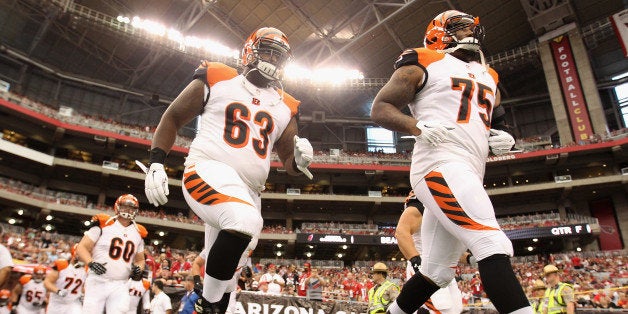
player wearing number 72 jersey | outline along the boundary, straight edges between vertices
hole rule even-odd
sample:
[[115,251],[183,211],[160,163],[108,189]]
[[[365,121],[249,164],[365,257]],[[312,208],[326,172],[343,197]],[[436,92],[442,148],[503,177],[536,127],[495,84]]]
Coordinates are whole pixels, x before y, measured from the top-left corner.
[[83,263],[70,264],[75,261],[73,257],[70,262],[64,259],[58,259],[53,263],[52,270],[48,272],[44,281],[44,285],[50,293],[49,298],[49,302],[46,313],[49,314],[82,314],[82,306],[80,297],[83,293],[83,287],[87,273]]
[[[514,143],[513,137],[503,131],[491,129],[493,108],[499,106],[498,74],[485,63],[481,46],[485,31],[479,23],[479,18],[456,10],[450,10],[437,15],[428,25],[424,40],[425,48],[407,49],[395,62],[395,73],[374,99],[371,115],[373,121],[389,129],[416,135],[410,172],[411,185],[419,200],[425,207],[421,229],[422,249],[422,260],[419,272],[406,282],[398,298],[387,310],[392,314],[413,313],[436,291],[447,286],[455,276],[451,267],[468,247],[476,258],[486,292],[499,313],[533,313],[508,258],[513,255],[512,244],[498,225],[492,204],[482,185],[488,151],[498,154],[507,153]],[[407,105],[413,116],[404,115],[399,109]]]
[[127,311],[130,303],[129,293],[127,282],[129,278],[140,281],[145,262],[144,257],[144,245],[143,238],[147,236],[147,231],[142,225],[135,223],[134,219],[139,209],[139,203],[133,195],[127,194],[119,197],[114,204],[115,216],[111,217],[105,214],[98,214],[92,218],[93,225],[78,244],[77,253],[81,261],[88,265],[89,270],[85,284],[85,295],[82,309],[82,313],[110,313],[123,313]]

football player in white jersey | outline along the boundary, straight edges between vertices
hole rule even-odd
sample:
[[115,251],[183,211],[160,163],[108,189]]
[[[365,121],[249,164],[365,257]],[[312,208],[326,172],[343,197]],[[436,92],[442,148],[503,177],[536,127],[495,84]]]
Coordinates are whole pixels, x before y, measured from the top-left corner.
[[182,187],[184,196],[189,206],[206,224],[206,228],[218,229],[218,236],[204,246],[209,249],[205,267],[204,289],[199,303],[207,312],[224,313],[227,307],[232,278],[242,254],[249,247],[255,247],[255,243],[263,225],[260,206],[261,202],[260,193],[263,189],[270,169],[270,154],[274,147],[288,174],[297,175],[303,172],[311,179],[311,173],[307,168],[313,159],[313,148],[307,139],[297,137],[297,117],[299,102],[280,88],[284,67],[292,55],[286,35],[275,28],[265,27],[256,31],[247,39],[242,53],[243,73],[238,75],[236,70],[221,63],[203,62],[195,72],[194,79],[169,106],[162,117],[153,138],[150,163],[145,182],[147,198],[156,206],[167,203],[168,179],[164,169],[165,157],[173,145],[178,130],[200,114],[201,126],[196,137],[193,141],[186,161]]
[[87,275],[84,263],[78,261],[75,257],[75,248],[79,244],[72,248],[71,259],[70,261],[63,259],[57,259],[52,266],[52,270],[48,272],[44,281],[44,285],[49,292],[49,301],[46,314],[82,314],[82,304],[80,298],[83,293],[83,286]]
[[[392,314],[413,313],[436,291],[447,286],[455,276],[453,268],[462,254],[468,247],[477,260],[487,295],[500,313],[532,313],[532,309],[512,269],[509,258],[513,255],[512,244],[498,225],[491,202],[483,186],[485,165],[489,150],[496,154],[506,154],[514,144],[514,138],[505,131],[491,129],[491,116],[500,99],[497,73],[485,64],[481,46],[484,33],[478,18],[459,11],[451,10],[440,14],[429,23],[424,39],[425,48],[408,49],[396,60],[394,73],[375,98],[371,113],[372,120],[387,129],[411,134],[416,137],[410,173],[411,186],[425,208],[421,230],[422,246],[422,261],[419,272],[405,284],[399,297],[388,309]],[[408,105],[413,116],[404,115],[400,109]]]
[[105,214],[98,214],[92,218],[92,226],[78,244],[77,253],[81,261],[88,265],[89,270],[85,284],[85,295],[82,309],[82,313],[125,313],[128,309],[130,302],[127,282],[129,278],[140,281],[145,264],[144,253],[144,239],[148,232],[142,225],[135,223],[134,219],[139,209],[139,201],[132,195],[126,194],[119,197],[114,204],[115,216],[111,217]]
[[[11,293],[11,302],[18,314],[43,314],[45,311],[45,307],[47,302],[46,289],[43,282],[47,271],[46,265],[38,265],[34,267],[32,275],[28,274],[21,276],[18,282]],[[17,299],[20,295],[19,304],[17,303],[18,299]]]
[[126,314],[136,314],[141,299],[142,309],[142,313],[150,309],[150,292],[149,294],[151,284],[148,278],[149,273],[145,269],[142,279],[138,281],[131,279],[128,280],[128,292],[130,296],[130,303],[129,308]]
[[[409,280],[414,274],[418,272],[421,264],[421,224],[424,207],[416,197],[412,190],[404,202],[404,210],[398,221],[395,231],[395,236],[398,242],[399,249],[407,260],[406,280]],[[462,300],[462,295],[454,278],[445,288],[442,288],[435,292],[419,311],[435,313],[450,314],[458,314],[462,312],[463,307]]]
[[0,290],[0,314],[11,314],[12,309],[12,305],[10,301],[11,293],[11,291],[7,289],[4,289]]

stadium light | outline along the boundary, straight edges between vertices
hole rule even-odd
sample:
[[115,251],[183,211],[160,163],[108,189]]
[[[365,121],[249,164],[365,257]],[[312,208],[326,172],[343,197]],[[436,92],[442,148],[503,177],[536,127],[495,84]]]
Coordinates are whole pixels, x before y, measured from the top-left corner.
[[533,251],[534,249],[534,247],[530,246],[526,249],[529,251]]
[[53,216],[51,215],[47,215],[45,218],[46,221],[51,221],[53,218]]
[[278,257],[282,256],[282,252],[281,251],[277,251],[279,252],[276,252],[276,254]]
[[89,226],[91,222],[89,220],[85,220],[87,221],[84,221],[84,226]]
[[350,80],[360,79],[364,79],[363,73],[356,69],[349,69],[341,67],[318,68],[314,70],[308,69],[295,63],[289,63],[285,69],[285,76],[286,80],[297,81],[304,81],[319,84],[324,84],[339,85]]
[[342,249],[345,250],[349,247],[346,245],[342,245]]
[[534,242],[538,242],[538,238],[533,238],[532,241]]
[[158,234],[161,238],[162,237],[165,235],[165,232],[163,231],[159,231]]
[[307,255],[305,256],[309,258],[313,255],[312,254],[311,252],[308,252],[304,255]]
[[24,214],[24,210],[23,209],[19,209],[17,212],[18,216],[19,214],[20,216]]
[[343,254],[341,253],[339,253],[337,254],[338,258],[342,258],[343,256]]
[[158,240],[154,240],[153,243],[155,245],[157,245],[161,242]]
[[578,248],[577,246],[576,251],[581,252],[582,250],[579,246]]
[[12,218],[8,220],[8,223],[12,225],[16,223],[16,220]]
[[396,261],[396,257],[392,257],[391,259],[392,261]]
[[53,226],[49,224],[45,225],[44,229],[47,231],[51,231],[53,228]]
[[277,243],[276,246],[277,248],[281,248],[282,246],[282,244],[281,243]]

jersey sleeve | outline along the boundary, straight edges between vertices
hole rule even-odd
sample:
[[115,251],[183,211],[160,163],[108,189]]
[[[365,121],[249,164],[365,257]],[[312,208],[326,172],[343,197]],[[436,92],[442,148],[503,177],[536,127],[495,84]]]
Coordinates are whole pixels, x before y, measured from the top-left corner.
[[86,236],[91,240],[94,242],[96,242],[99,238],[101,234],[101,228],[98,226],[93,226],[95,227],[91,227],[88,231],[85,232],[85,236]]
[[23,286],[31,280],[32,276],[33,275],[28,274],[26,275],[24,275],[20,277],[19,282],[22,286]]
[[139,233],[142,238],[146,238],[147,234],[148,236],[148,232],[147,230],[144,226],[140,224],[136,224],[137,228],[137,229]]
[[493,69],[494,68],[488,67],[488,71],[491,76],[495,82],[496,85],[500,84],[499,83],[499,77],[498,73]]
[[53,264],[52,269],[59,271],[60,271],[68,267],[69,264],[67,260],[63,259],[57,259]]
[[290,109],[291,115],[292,117],[298,114],[298,108],[301,102],[293,97],[293,96],[282,90],[278,90],[278,93],[283,96],[283,103]]
[[441,53],[425,48],[415,48],[413,49],[407,49],[404,51],[402,53],[395,62],[394,67],[395,70],[403,66],[410,65],[420,66],[425,69],[432,63],[440,60],[444,58],[445,54]]
[[204,59],[199,67],[195,70],[193,78],[198,79],[204,82],[207,87],[211,87],[218,82],[231,79],[238,75],[237,70],[222,63],[216,62],[209,62]]

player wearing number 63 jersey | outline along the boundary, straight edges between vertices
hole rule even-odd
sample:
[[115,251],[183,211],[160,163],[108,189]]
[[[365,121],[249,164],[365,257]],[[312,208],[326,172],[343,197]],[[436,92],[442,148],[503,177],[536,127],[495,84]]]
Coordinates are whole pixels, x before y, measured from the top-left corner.
[[200,114],[200,128],[190,147],[189,155],[186,160],[182,186],[185,199],[190,207],[206,224],[206,233],[216,233],[205,245],[208,253],[205,268],[204,289],[197,308],[202,312],[222,313],[226,310],[232,286],[230,282],[243,252],[248,248],[254,249],[263,224],[260,193],[263,189],[269,172],[271,151],[275,148],[288,174],[297,175],[303,172],[311,179],[312,175],[307,168],[313,157],[313,149],[308,140],[297,136],[297,116],[299,102],[280,88],[284,67],[292,55],[286,35],[277,29],[266,27],[256,31],[247,39],[242,52],[243,73],[238,75],[237,70],[220,63],[203,62],[194,74],[194,79],[171,104],[163,115],[154,135],[145,184],[146,195],[150,202],[156,206],[167,203],[168,179],[164,169],[164,165],[167,153],[172,147],[178,130]]
[[88,265],[89,270],[85,284],[85,295],[82,309],[83,313],[111,313],[123,313],[127,311],[130,303],[127,281],[130,277],[138,281],[140,281],[145,262],[144,257],[144,245],[143,238],[147,236],[147,231],[142,225],[135,223],[134,219],[139,209],[139,203],[133,195],[126,194],[119,197],[114,204],[115,216],[111,217],[105,214],[98,214],[92,218],[92,226],[79,243],[76,251],[81,261]]
[[[512,244],[498,225],[492,204],[483,186],[484,167],[489,150],[497,154],[508,152],[514,143],[513,137],[503,131],[491,130],[493,108],[499,105],[498,75],[485,62],[481,47],[484,31],[477,17],[455,10],[440,13],[429,23],[424,39],[425,48],[407,49],[395,63],[395,73],[374,99],[371,115],[373,121],[386,128],[416,136],[410,172],[411,185],[419,200],[425,207],[421,229],[422,257],[420,271],[405,283],[398,298],[387,310],[392,314],[413,313],[436,291],[447,286],[455,276],[451,267],[468,247],[477,260],[485,289],[499,313],[533,313],[513,270],[509,258],[513,253]],[[400,109],[409,105],[412,116],[404,115]]]
[[49,301],[46,314],[82,314],[82,305],[80,301],[80,297],[83,293],[83,286],[87,273],[86,274],[85,264],[79,262],[74,264],[70,263],[75,261],[73,257],[70,262],[64,259],[58,259],[53,263],[52,270],[48,272],[44,281],[44,285],[49,292]]
[[[15,309],[18,314],[43,314],[45,307],[47,298],[46,297],[46,289],[44,286],[43,281],[47,271],[46,265],[38,265],[34,267],[32,275],[30,274],[24,275],[20,278],[18,283],[14,288],[11,294],[11,303],[15,306],[16,305]],[[17,304],[18,296],[20,296],[19,303]]]

